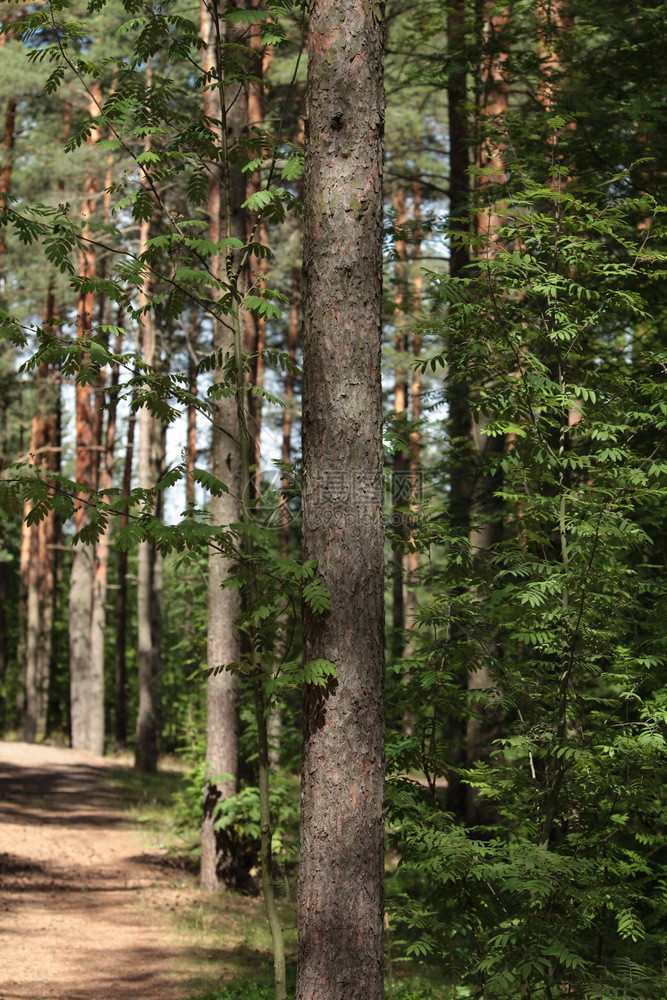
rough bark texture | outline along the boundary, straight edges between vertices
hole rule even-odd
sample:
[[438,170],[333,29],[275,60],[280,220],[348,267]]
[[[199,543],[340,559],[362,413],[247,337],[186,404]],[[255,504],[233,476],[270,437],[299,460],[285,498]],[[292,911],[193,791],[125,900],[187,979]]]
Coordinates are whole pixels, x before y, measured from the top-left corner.
[[[230,880],[232,864],[223,834],[214,829],[216,803],[235,792],[238,766],[238,745],[235,676],[223,670],[207,679],[207,776],[202,823],[201,886],[206,892],[221,888]],[[247,126],[247,90],[244,84],[234,83],[223,89],[226,110],[223,115],[220,86],[204,92],[204,112],[219,145],[223,162],[210,164],[208,197],[209,237],[215,243],[227,234],[246,241],[246,217],[240,206],[245,199],[245,179],[239,170],[224,162],[226,149]],[[214,405],[211,450],[211,472],[228,486],[230,493],[210,498],[211,525],[225,526],[240,521],[241,467],[237,405],[235,397],[217,399]],[[207,654],[208,668],[219,667],[239,660],[241,651],[239,634],[234,623],[240,611],[239,590],[221,589],[231,570],[231,560],[224,554],[211,547],[209,559],[209,612]],[[201,3],[201,33],[207,44],[202,53],[202,68],[212,82],[221,80],[220,54],[215,21],[207,4]],[[221,323],[216,323],[214,331],[215,348],[225,353],[233,344],[231,331]],[[213,264],[215,275],[225,275],[225,261],[222,255]],[[213,375],[217,382],[223,378],[219,370]]]
[[[94,559],[94,545],[77,540],[73,543],[70,585],[70,691],[72,746],[102,755],[104,748],[104,700],[103,677],[94,672],[90,654]],[[96,485],[100,442],[94,435],[97,425],[94,409],[95,391],[90,385],[77,384],[76,389],[76,446],[75,479],[94,489]],[[80,292],[78,299],[77,329],[79,338],[90,338],[95,301],[93,292]],[[86,224],[83,236],[91,236],[90,221],[95,211],[99,190],[99,181],[93,173],[86,178],[82,216]],[[85,249],[79,250],[79,275],[89,278],[96,275],[96,259],[92,244],[86,244]],[[75,530],[79,533],[89,522],[85,503],[86,495],[81,494],[74,519]],[[96,131],[88,138],[92,145],[99,139]],[[90,114],[97,114],[97,105],[92,103]],[[98,86],[92,91],[101,97]]]
[[308,55],[304,257],[304,459],[303,526],[304,559],[318,559],[318,574],[331,597],[332,609],[321,615],[304,606],[304,660],[323,657],[336,664],[339,675],[324,688],[310,685],[305,691],[298,924],[299,938],[297,1000],[380,1000],[383,996],[383,892],[384,674],[381,395],[381,283],[383,90],[382,85],[383,7],[352,0],[316,0],[311,10]]

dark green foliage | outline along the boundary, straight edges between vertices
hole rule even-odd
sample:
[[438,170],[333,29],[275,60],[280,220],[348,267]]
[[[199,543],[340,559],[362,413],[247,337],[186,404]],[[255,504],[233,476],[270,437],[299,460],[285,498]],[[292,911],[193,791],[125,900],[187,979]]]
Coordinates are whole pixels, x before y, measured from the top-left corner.
[[[419,614],[419,652],[409,664],[408,700],[430,703],[410,734],[389,747],[390,772],[423,771],[426,787],[399,776],[388,785],[391,840],[402,858],[388,898],[407,955],[436,957],[453,979],[487,1000],[642,997],[663,996],[667,862],[662,834],[667,816],[667,721],[663,697],[666,657],[664,573],[657,560],[650,524],[665,506],[667,467],[658,450],[667,422],[655,287],[664,267],[664,220],[654,202],[613,195],[619,177],[597,192],[564,183],[560,169],[549,186],[529,181],[529,165],[511,163],[518,187],[505,193],[504,216],[493,250],[476,258],[462,279],[433,278],[445,317],[430,328],[463,352],[458,372],[488,438],[505,438],[504,450],[488,450],[477,475],[490,477],[503,536],[478,552],[452,528],[440,503],[426,507],[422,545],[441,553],[430,569]],[[477,818],[466,824],[448,807],[435,779],[462,783]],[[456,717],[479,744],[467,767],[456,751]],[[472,528],[489,520],[489,507],[471,497]],[[653,217],[649,234],[635,233],[634,214]],[[447,349],[423,360],[423,367],[446,365]],[[484,670],[482,686],[466,692],[465,679]]]

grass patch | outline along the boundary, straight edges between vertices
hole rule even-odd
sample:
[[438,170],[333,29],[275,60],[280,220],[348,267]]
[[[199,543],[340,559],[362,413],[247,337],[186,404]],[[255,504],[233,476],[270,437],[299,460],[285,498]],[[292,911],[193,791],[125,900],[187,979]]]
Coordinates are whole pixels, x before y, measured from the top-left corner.
[[[199,826],[184,811],[182,803],[188,776],[176,769],[146,775],[130,767],[119,766],[110,768],[106,778],[110,793],[126,813],[129,822],[138,827],[152,847],[157,846],[174,872],[175,879],[170,908],[172,925],[181,944],[177,965],[186,972],[192,987],[187,999],[227,997],[225,991],[242,989],[243,1000],[272,995],[271,940],[262,899],[258,896],[229,891],[213,894],[201,894],[198,883]],[[294,906],[284,902],[280,907],[288,954],[296,951],[296,939]],[[248,982],[255,984],[260,993],[248,993]]]
[[[273,1000],[274,996],[273,979],[268,977],[260,980],[256,978],[245,978],[213,990],[209,989],[187,1000]],[[446,993],[434,991],[431,987],[412,979],[395,982],[391,991],[385,989],[385,1000],[443,1000],[452,996],[451,992]],[[288,999],[295,996],[295,970],[293,966],[288,972]]]
[[172,856],[181,860],[183,867],[195,869],[197,861],[199,846],[199,831],[195,826],[184,821],[183,810],[180,804],[186,784],[186,775],[180,770],[162,770],[152,774],[145,774],[131,767],[116,766],[110,769],[108,780],[111,790],[127,814],[129,820],[143,829],[152,842],[156,842]]
[[[234,892],[201,896],[179,912],[176,919],[179,927],[189,944],[187,960],[195,975],[200,977],[200,992],[193,991],[193,1000],[215,1000],[219,997],[236,999],[239,989],[242,1000],[263,1000],[264,996],[272,997],[273,983],[271,940],[262,899],[254,896],[247,896]],[[288,961],[294,961],[296,950],[296,934],[294,910],[292,904],[280,904],[280,916],[283,927]],[[221,984],[215,988],[210,987],[211,969],[215,969]],[[247,993],[249,982],[254,992]]]

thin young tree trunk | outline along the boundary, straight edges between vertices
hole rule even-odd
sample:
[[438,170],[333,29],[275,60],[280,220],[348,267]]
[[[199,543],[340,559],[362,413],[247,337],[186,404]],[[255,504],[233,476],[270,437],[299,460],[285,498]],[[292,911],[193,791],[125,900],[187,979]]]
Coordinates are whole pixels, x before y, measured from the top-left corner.
[[[456,0],[447,13],[447,42],[449,59],[453,69],[449,74],[447,84],[450,172],[449,183],[449,273],[452,278],[460,278],[471,257],[466,238],[470,233],[470,193],[467,104],[468,98],[468,83],[464,60],[461,55],[465,40],[465,0]],[[474,477],[474,466],[470,441],[472,418],[469,397],[469,389],[461,359],[465,345],[457,336],[451,339],[447,360],[447,387],[449,452],[450,460],[450,523],[453,532],[462,539],[468,536],[470,525],[470,506]],[[460,816],[465,812],[466,789],[458,775],[453,772],[449,777],[447,796],[448,808]],[[463,720],[451,720],[454,763],[461,767],[465,761],[465,729]]]
[[[186,467],[187,465],[187,473],[185,481],[186,487],[186,507],[195,506],[195,483],[192,473],[197,463],[197,408],[193,403],[189,403],[187,410]],[[197,383],[197,373],[196,350],[198,338],[197,333],[197,324],[200,318],[195,312],[189,333],[188,344],[188,390],[193,396],[197,395],[198,388]]]
[[[139,700],[136,728],[135,768],[145,772],[157,771],[160,727],[161,615],[161,557],[154,542],[142,539],[138,544],[137,575],[138,694]],[[164,430],[147,406],[142,406],[138,415],[139,444],[138,453],[138,484],[141,489],[152,490],[160,478],[164,462]],[[150,311],[144,311],[141,320],[141,356],[148,365],[158,366],[161,361],[154,318]],[[151,219],[141,223],[140,252],[144,252],[150,236]],[[140,295],[140,305],[145,307],[149,304],[152,288],[144,282]],[[160,513],[156,508],[153,512],[158,517]]]
[[[283,397],[281,455],[281,461],[285,467],[292,464],[292,432],[294,420],[295,398],[295,374],[289,367],[285,375],[285,383]],[[286,351],[291,361],[295,362],[296,358],[301,320],[301,267],[293,267],[292,273],[290,303],[288,314]],[[284,472],[281,485],[283,492],[279,512],[279,525],[278,546],[281,556],[289,556],[291,529],[291,513],[288,500],[285,494],[289,483],[289,476]],[[277,770],[280,764],[281,735],[282,727],[282,710],[279,702],[271,707],[268,726],[269,732],[269,763],[272,770]]]
[[[136,729],[135,768],[146,773],[155,772],[158,764],[160,731],[160,701],[162,618],[162,557],[154,541],[144,539],[138,544],[137,577],[138,702]],[[141,489],[148,490],[154,489],[164,472],[166,436],[166,429],[144,404],[139,411],[138,484]],[[142,359],[150,366],[158,368],[162,365],[162,346],[151,305],[153,286],[152,278],[146,277],[139,292],[139,302],[142,312],[140,338]],[[157,211],[156,205],[153,218],[142,221],[140,228],[140,255],[146,251]],[[152,87],[152,65],[149,59],[145,71],[146,89]],[[158,494],[153,507],[153,515],[160,518],[162,494]],[[150,136],[146,136],[145,151],[150,151]],[[150,189],[145,176],[141,181],[145,188]]]
[[[489,552],[502,536],[503,522],[502,504],[493,495],[501,484],[501,475],[487,471],[490,456],[504,449],[503,436],[487,437],[484,430],[489,420],[483,415],[471,420],[470,436],[472,457],[476,467],[470,499],[470,549],[480,573],[486,572]],[[490,9],[485,29],[489,51],[486,59],[483,103],[480,110],[482,117],[494,118],[507,113],[508,99],[504,71],[507,54],[497,40],[507,25],[509,10]],[[488,755],[492,739],[498,735],[498,721],[491,707],[474,703],[466,728],[466,763],[469,768],[478,760]],[[487,237],[480,253],[489,256],[496,252],[498,231],[503,223],[501,206],[495,202],[487,212],[478,212],[476,219],[476,232]],[[503,181],[504,169],[499,141],[494,137],[483,143],[480,152],[480,166],[484,172],[480,181],[481,185]],[[481,798],[477,789],[467,786],[466,792],[465,815],[469,826],[484,825],[493,817]],[[468,674],[467,687],[470,692],[491,691],[496,685],[488,664],[484,663]],[[489,652],[498,654],[495,643]]]
[[[16,100],[10,96],[6,103],[0,166],[0,211],[7,207],[11,184],[12,162],[12,154],[15,140]],[[6,669],[7,649],[7,635],[5,602],[7,590],[7,564],[0,561],[0,684],[4,681]],[[4,262],[6,251],[5,235],[6,231],[3,227],[0,231],[0,293],[4,282]],[[0,37],[0,48],[6,46],[7,36],[3,33]],[[5,528],[0,524],[0,547]],[[20,591],[23,591],[22,585],[23,575],[20,573],[19,582]],[[24,603],[19,597],[19,614]],[[10,15],[5,14],[2,19],[3,25]],[[22,691],[18,696],[22,704]]]
[[[15,138],[16,101],[10,97],[5,108],[5,117],[1,150],[2,159],[0,163],[0,210],[6,208],[11,187],[12,155]],[[8,646],[7,633],[6,597],[8,588],[7,565],[4,561],[0,561],[0,685],[4,685],[6,674]],[[4,227],[0,232],[0,293],[4,283],[4,261],[6,252],[5,231]],[[19,616],[24,603],[21,599],[23,591],[22,584],[23,576],[19,575]],[[0,467],[4,466],[4,435],[0,446]],[[0,49],[6,45],[7,35],[3,33],[0,37]],[[4,525],[0,524],[0,547],[3,547]],[[0,695],[0,708],[4,716],[6,706],[4,700]],[[19,688],[18,701],[23,709],[23,691]],[[2,18],[3,26],[11,15],[5,12]],[[19,640],[19,653],[22,644]]]
[[304,603],[304,661],[323,658],[336,664],[338,675],[325,686],[307,685],[304,695],[304,738],[302,766],[300,871],[299,875],[297,1000],[379,1000],[383,997],[384,749],[384,681],[381,336],[382,158],[384,103],[382,79],[383,34],[382,9],[350,0],[316,0],[311,10],[308,50],[306,166],[304,209],[304,448],[303,527],[304,559],[317,559],[317,573],[331,597],[331,610],[321,615]]
[[[27,503],[22,528],[21,563],[20,574],[25,590],[24,608],[25,614],[23,651],[25,655],[22,672],[25,680],[23,726],[25,739],[29,742],[43,739],[46,734],[53,612],[54,580],[54,550],[57,529],[55,512],[50,511],[37,523],[28,525],[26,519],[31,507]],[[35,380],[35,393],[37,397],[37,409],[32,418],[30,448],[32,460],[47,475],[58,467],[59,461],[59,386],[56,372],[45,362],[41,362]],[[53,318],[54,302],[52,287],[48,287],[43,326],[48,327]]]
[[[285,383],[283,396],[284,406],[282,413],[281,461],[286,466],[292,463],[292,435],[295,412],[295,376],[293,371],[288,368],[285,375]],[[286,351],[291,361],[296,362],[297,349],[301,324],[301,267],[293,267],[292,272],[290,302],[288,314]],[[279,547],[281,552],[287,554],[289,548],[291,516],[287,501],[283,498],[280,509]],[[285,474],[282,481],[283,490],[288,489],[289,477]]]
[[[27,520],[33,505],[26,501],[22,526],[21,562],[20,573],[25,595],[23,603],[25,618],[23,625],[24,636],[22,646],[25,656],[21,671],[25,679],[23,725],[25,741],[34,742],[37,738],[40,692],[37,671],[37,653],[41,640],[40,581],[43,568],[40,563],[40,523],[28,524]],[[35,464],[41,464],[46,444],[46,417],[42,406],[40,402],[31,422],[30,449],[31,461]],[[36,396],[42,394],[48,368],[47,363],[41,362],[35,381]],[[51,290],[47,298],[52,302]]]
[[[104,683],[107,586],[110,549],[111,519],[100,537],[96,548],[93,581],[93,608],[91,622],[91,672]],[[119,382],[119,366],[115,365],[112,372],[99,483],[100,490],[111,490],[114,484],[113,475],[117,412],[117,389]],[[114,349],[115,353],[119,354],[122,348],[122,337],[118,335]],[[104,502],[110,504],[110,496],[105,496]]]
[[[202,35],[207,45],[202,51],[202,69],[215,86],[203,92],[204,112],[220,146],[222,163],[210,166],[208,199],[209,239],[216,243],[224,236],[234,236],[246,242],[246,222],[241,206],[245,198],[245,181],[239,170],[231,168],[227,156],[228,145],[247,127],[247,94],[244,84],[235,83],[223,88],[220,47],[222,23],[203,0],[200,9]],[[235,792],[238,766],[238,744],[235,676],[228,671],[220,670],[207,679],[207,780],[204,799],[200,879],[202,890],[211,891],[224,887],[232,875],[232,865],[223,835],[215,829],[215,814],[217,803]],[[242,490],[237,404],[234,397],[220,399],[214,402],[211,453],[211,471],[229,488],[229,493],[211,497],[210,510],[211,524],[224,527],[241,520],[239,500]],[[232,567],[231,559],[221,551],[211,548],[209,558],[209,614],[207,648],[208,668],[218,668],[239,660],[241,652],[240,637],[235,623],[240,611],[240,595],[238,589],[222,589]],[[233,338],[226,326],[219,322],[214,325],[214,348],[224,353],[233,346]],[[215,275],[225,275],[225,259],[222,255],[214,262]],[[217,369],[213,379],[222,381],[222,371]]]
[[[124,747],[127,742],[128,727],[127,708],[127,657],[128,604],[127,583],[128,555],[127,550],[118,552],[118,596],[116,614],[116,634],[114,671],[115,685],[115,737],[118,747]],[[136,415],[131,406],[128,422],[122,488],[122,496],[127,497],[131,491]],[[119,530],[125,528],[129,522],[129,515],[125,510],[119,520]],[[133,392],[132,403],[135,401]]]
[[[90,655],[92,604],[95,545],[77,539],[73,544],[70,583],[70,691],[72,747],[100,754],[104,751],[104,700],[103,679],[92,673]],[[88,384],[76,384],[76,444],[75,477],[78,482],[96,489],[100,441],[96,439],[95,390]],[[77,330],[79,339],[91,337],[95,300],[94,293],[88,291],[78,293]],[[95,211],[100,186],[96,175],[91,173],[85,180],[82,216],[85,223],[84,238],[91,236],[90,220]],[[96,256],[92,244],[88,243],[79,252],[79,276],[92,279],[96,273]],[[80,532],[89,522],[86,504],[86,493],[79,494],[74,519],[75,532]],[[101,102],[100,85],[92,85],[92,94]],[[99,139],[95,130],[87,140],[94,145]],[[92,115],[97,114],[97,105],[93,100],[90,109]]]
[[[417,609],[417,589],[419,574],[419,556],[417,548],[418,518],[422,485],[421,456],[421,371],[413,365],[410,386],[410,429],[408,437],[409,453],[408,461],[410,522],[406,531],[407,542],[404,560],[404,604],[405,626],[408,631],[407,641],[402,653],[403,657],[408,660],[414,655],[415,643],[415,616]],[[413,204],[414,238],[411,310],[415,325],[422,301],[423,275],[418,266],[421,258],[421,242],[423,238],[421,207],[421,184],[416,180],[413,191]],[[409,703],[403,713],[402,727],[406,736],[412,733],[415,721],[414,707]],[[421,353],[421,335],[417,328],[413,328],[410,345],[413,358],[418,358]]]
[[[449,74],[447,86],[448,107],[450,175],[449,182],[449,272],[451,277],[460,277],[469,259],[469,250],[464,239],[470,228],[470,205],[469,156],[467,140],[467,123],[465,107],[468,95],[467,76],[463,61],[457,54],[463,43],[465,8],[464,0],[457,0],[448,12],[447,23],[448,52],[454,66],[459,67]],[[449,411],[449,431],[451,455],[451,519],[453,528],[465,531],[469,524],[469,508],[472,485],[471,459],[469,446],[471,425],[471,416],[466,385],[459,372],[460,345],[453,342],[448,360],[448,378],[447,395]]]
[[[2,147],[2,161],[0,165],[0,212],[7,207],[11,186],[12,164],[12,157],[15,140],[16,115],[17,103],[14,98],[9,98],[6,103]],[[6,250],[5,238],[6,230],[3,226],[0,230],[0,286],[4,279],[4,261]]]
[[[37,652],[36,669],[37,689],[39,693],[36,715],[37,720],[36,739],[42,739],[47,735],[50,683],[53,664],[53,625],[54,621],[61,532],[60,521],[52,509],[40,523],[39,547],[41,564],[43,568],[40,584],[39,600],[41,612],[41,630],[42,638]],[[43,465],[44,473],[54,472],[59,474],[61,467],[61,376],[59,370],[52,366],[49,376],[49,411],[46,423],[45,436],[49,450],[45,455]]]
[[[417,514],[421,491],[421,430],[420,423],[422,415],[421,386],[421,371],[413,365],[410,388],[410,414],[411,424],[409,440],[410,503],[413,516]],[[412,313],[416,323],[422,303],[423,285],[423,276],[419,266],[421,255],[421,244],[423,237],[421,206],[421,185],[418,180],[414,185],[413,202],[414,237],[412,288]],[[408,629],[413,629],[413,619],[417,606],[416,591],[419,567],[419,557],[415,544],[410,544],[407,549],[405,559],[405,620]],[[412,357],[418,359],[421,353],[421,335],[418,329],[413,329],[411,340]],[[411,541],[413,541],[416,530],[415,524],[410,526]],[[406,654],[411,654],[413,645],[410,641]]]
[[392,485],[392,526],[394,534],[398,536],[393,552],[392,591],[392,660],[396,662],[402,658],[404,649],[405,611],[404,548],[405,542],[405,509],[407,498],[405,491],[409,461],[406,445],[406,422],[408,415],[408,380],[405,368],[407,351],[406,310],[405,294],[407,286],[406,259],[406,242],[402,234],[407,221],[407,205],[405,188],[399,187],[395,190],[392,200],[396,218],[394,290],[394,348],[396,353],[394,395],[395,433],[404,440],[399,442],[393,456]]
[[[260,24],[252,24],[249,29],[249,47],[254,55],[250,68],[253,79],[249,82],[247,111],[248,126],[263,127],[264,64]],[[249,379],[251,384],[261,389],[264,382],[264,352],[266,345],[266,319],[247,310],[244,315],[245,331],[245,349],[251,360]],[[251,469],[251,496],[258,496],[261,489],[261,445],[262,397],[250,392],[247,403],[249,428],[252,440]],[[246,212],[247,239],[263,243],[267,241],[267,224],[259,219],[256,212]],[[247,261],[247,281],[249,289],[260,289],[266,262],[252,254]],[[250,197],[262,187],[261,171],[255,171],[248,178],[246,196]]]

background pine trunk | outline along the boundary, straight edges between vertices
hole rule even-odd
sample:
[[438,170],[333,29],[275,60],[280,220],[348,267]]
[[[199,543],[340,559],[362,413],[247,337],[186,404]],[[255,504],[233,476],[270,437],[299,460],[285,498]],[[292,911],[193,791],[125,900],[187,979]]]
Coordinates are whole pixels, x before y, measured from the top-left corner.
[[[104,748],[104,702],[103,675],[93,673],[90,655],[93,602],[93,580],[95,561],[95,545],[78,539],[73,543],[70,582],[70,625],[69,630],[70,652],[70,692],[72,747],[102,755]],[[96,433],[101,425],[95,411],[96,393],[92,385],[79,383],[76,387],[76,444],[75,477],[78,482],[97,489],[100,440]],[[79,291],[77,310],[77,331],[79,339],[91,337],[96,295],[90,291]],[[84,238],[89,240],[92,235],[91,222],[96,210],[99,193],[99,180],[93,172],[85,180],[82,216],[85,222]],[[93,244],[89,242],[79,252],[79,275],[84,278],[94,278],[96,274],[96,256]],[[89,524],[85,493],[79,495],[74,520],[75,531],[79,532]],[[96,115],[101,101],[101,90],[98,84],[91,87],[90,115]],[[87,143],[94,145],[99,139],[98,130],[92,130]]]
[[[234,236],[245,242],[247,235],[245,214],[241,206],[246,196],[245,177],[226,158],[226,149],[247,130],[248,104],[246,84],[236,82],[223,86],[219,42],[224,26],[203,2],[201,8],[201,30],[207,46],[202,52],[203,69],[212,83],[218,81],[220,85],[204,92],[204,112],[219,144],[222,161],[210,165],[208,195],[209,239],[218,243],[223,236]],[[202,828],[201,885],[205,891],[219,890],[233,878],[233,865],[223,835],[214,828],[216,803],[235,792],[238,767],[238,742],[235,676],[219,668],[207,681],[206,765],[207,771]],[[224,527],[241,520],[239,499],[245,484],[241,483],[241,464],[237,399],[232,396],[214,401],[211,447],[211,472],[229,488],[229,493],[210,497],[211,524]],[[221,588],[230,573],[232,562],[227,554],[211,546],[209,556],[207,665],[211,670],[239,660],[241,653],[240,637],[235,622],[241,610],[239,590]],[[226,323],[214,322],[214,349],[223,353],[233,348],[233,334]],[[226,274],[226,257],[221,253],[213,262],[213,274],[222,277]],[[214,373],[214,381],[223,381],[223,371],[218,368]]]

